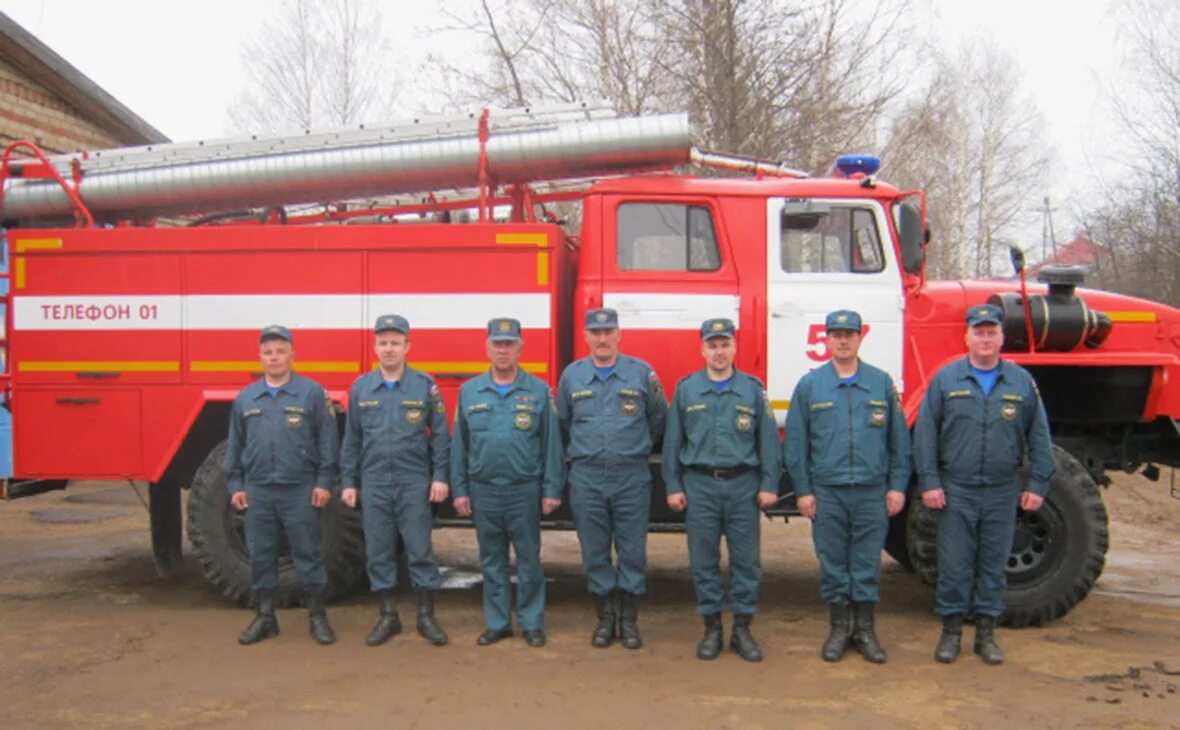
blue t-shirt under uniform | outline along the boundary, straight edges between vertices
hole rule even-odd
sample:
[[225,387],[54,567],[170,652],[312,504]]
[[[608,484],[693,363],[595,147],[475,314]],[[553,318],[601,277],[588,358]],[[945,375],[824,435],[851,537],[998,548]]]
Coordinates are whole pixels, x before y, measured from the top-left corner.
[[975,378],[980,385],[985,395],[989,396],[993,389],[998,379],[1000,372],[1000,366],[997,364],[994,368],[986,370],[980,369],[972,365],[971,370]]

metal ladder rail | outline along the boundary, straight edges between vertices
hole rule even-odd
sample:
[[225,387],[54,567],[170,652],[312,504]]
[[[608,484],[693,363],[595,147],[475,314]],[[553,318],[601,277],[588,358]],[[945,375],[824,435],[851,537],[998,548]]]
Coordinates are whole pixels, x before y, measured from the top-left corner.
[[[54,156],[49,162],[63,172],[75,164],[82,173],[111,172],[156,168],[180,164],[241,159],[309,150],[326,150],[415,141],[442,141],[455,138],[471,138],[479,133],[481,113],[449,116],[426,116],[379,126],[366,126],[318,131],[307,130],[302,134],[260,135],[92,151]],[[493,134],[535,130],[571,122],[613,118],[617,116],[609,107],[585,103],[522,109],[492,110],[488,117],[488,129]]]

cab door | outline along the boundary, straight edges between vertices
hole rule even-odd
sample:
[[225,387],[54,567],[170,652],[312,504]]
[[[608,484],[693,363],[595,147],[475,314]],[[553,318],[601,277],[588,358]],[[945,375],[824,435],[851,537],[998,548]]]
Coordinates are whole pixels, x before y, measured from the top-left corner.
[[860,313],[865,329],[860,359],[887,371],[901,392],[904,298],[899,269],[889,233],[885,210],[874,200],[768,199],[767,223],[768,321],[768,391],[778,422],[782,426],[794,387],[803,375],[830,360],[824,327],[826,313],[836,309],[851,309]]

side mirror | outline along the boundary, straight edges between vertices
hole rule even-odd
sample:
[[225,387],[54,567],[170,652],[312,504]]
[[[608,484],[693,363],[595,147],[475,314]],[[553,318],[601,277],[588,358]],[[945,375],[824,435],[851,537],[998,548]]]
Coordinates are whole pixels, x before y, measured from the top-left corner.
[[920,275],[924,256],[924,245],[929,239],[929,232],[924,228],[919,207],[910,202],[904,202],[898,205],[898,228],[902,267],[905,272],[915,275]]

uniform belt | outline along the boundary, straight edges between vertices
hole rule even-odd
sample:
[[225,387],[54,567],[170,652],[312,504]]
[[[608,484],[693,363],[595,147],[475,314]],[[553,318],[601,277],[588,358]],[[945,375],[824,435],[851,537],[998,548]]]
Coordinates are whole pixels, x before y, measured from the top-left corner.
[[732,479],[748,472],[752,471],[756,468],[748,465],[729,467],[710,467],[698,465],[689,465],[688,468],[697,473],[709,476],[716,479]]

